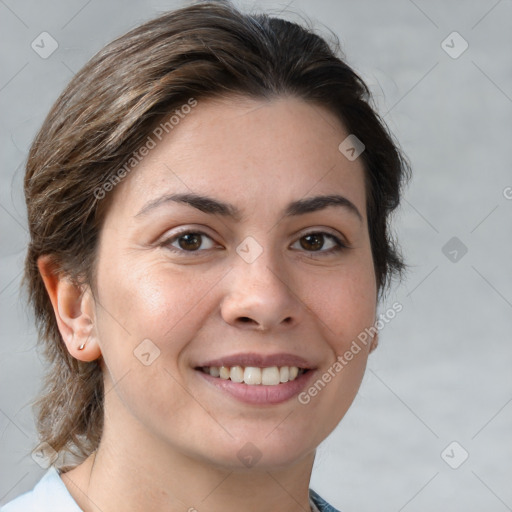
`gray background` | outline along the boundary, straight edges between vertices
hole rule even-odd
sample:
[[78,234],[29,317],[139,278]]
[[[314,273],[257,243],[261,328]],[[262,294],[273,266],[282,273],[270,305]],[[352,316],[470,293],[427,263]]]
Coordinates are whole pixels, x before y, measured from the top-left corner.
[[[402,285],[396,287],[382,306],[382,312],[397,299],[404,309],[380,334],[381,344],[372,356],[359,394],[345,419],[319,449],[311,486],[342,511],[512,511],[512,267],[511,263],[512,175],[512,65],[512,0],[444,1],[408,0],[366,1],[294,0],[281,16],[297,20],[303,14],[313,19],[319,31],[325,33],[324,23],[340,37],[349,62],[370,84],[380,111],[412,161],[414,175],[395,221],[395,229],[411,269]],[[36,335],[31,315],[18,291],[27,239],[25,209],[22,194],[23,167],[30,142],[50,107],[73,74],[108,41],[161,11],[183,5],[169,1],[0,0],[1,80],[0,257],[0,436],[1,451],[0,504],[31,488],[45,472],[29,456],[36,440],[30,403],[39,390],[43,364],[35,349]],[[60,46],[51,56],[43,60],[30,46],[42,31],[48,31]],[[440,44],[456,30],[470,46],[456,59],[447,54]],[[257,4],[278,14],[288,2],[266,1]],[[459,461],[464,449],[470,456],[457,470],[448,466]],[[452,54],[462,48],[460,40],[448,38]],[[443,460],[441,453],[453,440],[459,443]],[[442,247],[454,236],[456,254]]]

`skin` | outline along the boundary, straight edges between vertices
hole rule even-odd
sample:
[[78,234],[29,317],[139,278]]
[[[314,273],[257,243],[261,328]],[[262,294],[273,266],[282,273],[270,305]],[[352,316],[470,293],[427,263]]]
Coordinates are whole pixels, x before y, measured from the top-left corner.
[[[377,293],[366,215],[363,165],[360,158],[349,162],[337,148],[348,134],[333,113],[299,99],[287,97],[269,101],[246,99],[202,100],[144,159],[114,190],[99,240],[95,293],[53,273],[48,258],[42,257],[38,264],[52,301],[62,336],[72,356],[85,361],[100,359],[105,381],[105,428],[99,449],[81,464],[61,477],[73,497],[84,511],[181,511],[195,509],[215,512],[275,510],[286,511],[309,510],[308,489],[316,448],[340,422],[354,399],[363,376],[369,352],[376,346],[376,337],[305,406],[295,398],[276,405],[248,405],[240,402],[209,385],[194,368],[202,362],[238,352],[291,353],[304,357],[316,366],[313,382],[328,370],[364,329],[375,322]],[[185,203],[168,202],[137,216],[147,203],[169,193],[195,193],[230,203],[241,211],[241,219],[203,212]],[[341,194],[358,208],[362,221],[346,207],[331,206],[305,214],[287,217],[282,214],[290,202],[315,196]],[[177,232],[182,228],[207,233],[196,250],[181,250]],[[247,236],[252,236],[264,251],[249,264],[235,250]],[[143,365],[133,352],[147,338],[161,351],[151,365]],[[312,249],[303,235],[327,231],[349,246],[347,250],[324,252],[335,246],[327,235]],[[236,453],[249,441],[262,457],[251,469],[243,466]]]

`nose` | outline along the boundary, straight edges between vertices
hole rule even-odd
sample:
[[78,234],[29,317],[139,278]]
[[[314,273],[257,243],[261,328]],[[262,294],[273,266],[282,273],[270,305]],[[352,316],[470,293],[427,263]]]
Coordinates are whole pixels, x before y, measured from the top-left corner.
[[225,322],[235,327],[260,331],[288,328],[298,325],[303,307],[293,288],[293,284],[283,271],[278,269],[275,263],[263,253],[256,261],[249,263],[238,261],[229,275],[227,286],[228,290],[221,304],[221,315]]

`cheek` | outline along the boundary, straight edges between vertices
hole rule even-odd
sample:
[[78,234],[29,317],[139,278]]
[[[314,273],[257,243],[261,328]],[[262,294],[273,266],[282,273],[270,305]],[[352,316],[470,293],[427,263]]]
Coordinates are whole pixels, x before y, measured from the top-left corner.
[[377,293],[373,265],[370,258],[362,258],[358,261],[351,262],[329,273],[303,276],[301,286],[303,298],[309,309],[317,319],[332,347],[339,353],[348,345],[362,332],[373,324],[375,320],[377,301]]
[[375,276],[371,258],[360,257],[349,262],[330,274],[304,277],[302,284],[303,296],[308,307],[316,321],[316,327],[320,336],[328,344],[331,354],[329,359],[321,369],[317,378],[302,396],[300,403],[307,406],[311,412],[329,418],[325,426],[326,431],[335,426],[347,411],[356,395],[363,377],[370,347],[370,339],[366,330],[374,324],[377,304]]
[[206,275],[199,273],[194,274],[172,270],[164,264],[150,263],[132,266],[129,270],[118,262],[118,265],[106,265],[98,271],[99,297],[100,305],[97,309],[97,326],[106,373],[106,389],[112,388],[115,382],[115,392],[128,410],[141,421],[164,421],[172,415],[175,429],[186,429],[191,413],[200,414],[181,384],[180,356],[210,313],[208,301],[204,299],[213,284],[221,279],[214,273]]
[[346,271],[336,273],[326,279],[316,280],[316,285],[310,289],[307,300],[311,311],[317,319],[317,328],[321,338],[329,345],[331,355],[316,377],[298,398],[300,407],[304,407],[310,417],[324,418],[317,434],[319,442],[329,434],[343,418],[356,396],[365,372],[370,345],[368,335],[364,343],[357,337],[374,323],[376,311],[376,288],[372,266],[362,265],[347,267]]
[[165,356],[167,366],[175,366],[180,352],[202,324],[207,313],[208,302],[205,298],[212,286],[222,278],[222,273],[212,270],[207,273],[196,272],[192,273],[189,269],[176,269],[161,261],[142,261],[129,265],[118,261],[115,265],[106,265],[98,271],[99,299],[98,321],[100,342],[107,363],[111,352],[114,360],[120,357],[133,358],[142,342],[151,347],[150,339],[160,351],[160,356]]

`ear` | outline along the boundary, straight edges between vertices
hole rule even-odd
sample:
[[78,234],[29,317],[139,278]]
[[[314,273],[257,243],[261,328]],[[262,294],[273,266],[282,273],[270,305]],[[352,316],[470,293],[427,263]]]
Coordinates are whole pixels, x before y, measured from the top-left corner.
[[[77,359],[83,361],[92,361],[101,356],[101,350],[98,341],[95,327],[94,306],[94,299],[89,286],[82,286],[72,282],[69,278],[58,272],[57,267],[49,255],[38,257],[37,265],[50,298],[54,311],[59,330],[70,354]],[[84,348],[79,349],[80,345]]]
[[376,332],[373,337],[371,343],[369,353],[371,353],[377,348],[378,344],[378,332]]

